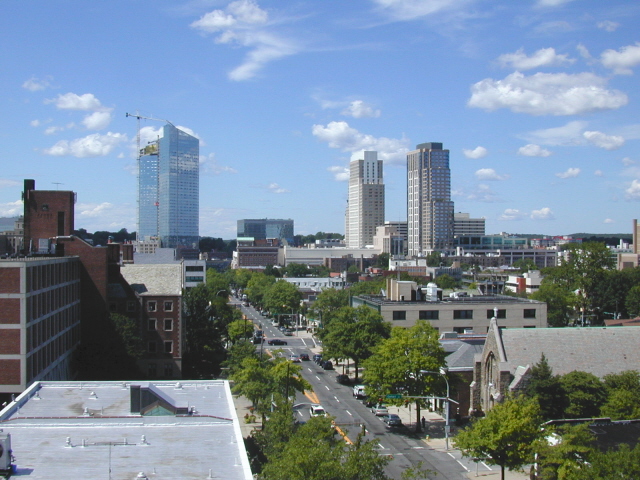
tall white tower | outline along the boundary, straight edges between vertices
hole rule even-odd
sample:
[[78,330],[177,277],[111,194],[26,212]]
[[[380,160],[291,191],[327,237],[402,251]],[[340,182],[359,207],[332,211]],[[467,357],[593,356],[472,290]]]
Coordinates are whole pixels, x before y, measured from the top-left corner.
[[443,150],[442,143],[431,142],[417,145],[416,150],[407,153],[407,210],[408,232],[408,256],[420,256],[425,255],[432,251],[440,251],[451,249],[453,245],[454,204],[451,200],[450,185],[449,150]]
[[362,248],[368,245],[373,245],[373,238],[376,232],[376,227],[384,224],[385,200],[385,193],[383,179],[383,160],[377,160],[377,151],[363,151],[353,155],[350,164],[349,191],[348,203],[345,226],[346,246],[350,248]]

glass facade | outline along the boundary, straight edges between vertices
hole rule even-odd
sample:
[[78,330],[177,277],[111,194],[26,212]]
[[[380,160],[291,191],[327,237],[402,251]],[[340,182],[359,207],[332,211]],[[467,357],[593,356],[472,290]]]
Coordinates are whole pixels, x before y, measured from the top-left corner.
[[139,229],[138,236],[141,240],[148,236],[159,236],[163,247],[172,248],[179,246],[197,246],[199,239],[199,140],[169,123],[163,127],[163,136],[159,139],[155,150],[147,148],[140,157],[139,172]]
[[294,222],[290,219],[285,220],[281,219],[243,219],[237,221],[237,237],[251,237],[255,240],[262,240],[270,238],[277,238],[282,240],[286,240],[289,244],[293,244],[294,240]]

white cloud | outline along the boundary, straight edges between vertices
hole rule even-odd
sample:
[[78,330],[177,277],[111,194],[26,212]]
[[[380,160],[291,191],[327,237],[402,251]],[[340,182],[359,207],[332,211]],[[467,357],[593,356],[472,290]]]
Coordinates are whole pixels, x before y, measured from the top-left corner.
[[550,208],[546,207],[545,207],[538,210],[533,210],[531,213],[530,218],[536,220],[546,220],[553,219],[554,215]]
[[377,138],[371,135],[364,134],[349,126],[347,122],[341,121],[338,122],[334,121],[329,123],[326,127],[322,125],[313,125],[312,130],[312,134],[320,140],[328,143],[329,147],[340,149],[345,152],[355,152],[360,150],[377,151],[379,159],[389,163],[396,163],[405,162],[408,150],[408,140],[404,138],[400,139],[392,139],[384,137]]
[[134,231],[136,227],[136,212],[135,208],[128,204],[114,204],[107,202],[98,204],[92,203],[78,203],[75,208],[76,218],[76,227],[83,228],[90,232],[100,230],[115,228],[120,229],[124,227],[130,231]]
[[603,110],[616,109],[628,103],[628,96],[618,90],[607,90],[604,86],[607,80],[590,73],[567,74],[563,73],[556,74],[538,73],[527,77],[518,71],[500,80],[488,78],[474,84],[471,88],[472,94],[468,102],[468,106],[492,111],[501,108],[507,108],[515,112],[536,115],[574,115]]
[[555,175],[560,178],[562,179],[573,178],[577,177],[580,173],[582,171],[578,168],[569,168],[564,172],[556,173]]
[[350,172],[348,168],[337,166],[333,166],[326,169],[334,175],[334,180],[339,182],[348,181],[350,176]]
[[636,163],[635,161],[628,157],[624,157],[622,160],[622,162],[624,166],[628,166],[632,165]]
[[372,0],[379,8],[383,13],[388,13],[393,20],[410,20],[428,15],[450,8],[461,6],[468,2],[465,0]]
[[537,51],[529,57],[525,54],[522,48],[514,53],[503,54],[498,58],[498,62],[504,67],[509,67],[518,70],[527,70],[547,66],[561,66],[573,63],[576,60],[568,58],[568,54],[557,54],[554,48],[545,48]]
[[108,155],[117,146],[128,139],[125,134],[108,132],[106,135],[92,134],[85,137],[70,141],[62,140],[58,142],[50,148],[43,150],[44,154],[55,156],[65,156],[70,155],[79,158],[95,157]]
[[[16,216],[23,215],[24,211],[24,205],[21,200],[17,200],[17,201],[5,203],[0,204],[0,216],[5,217],[12,217]],[[7,185],[0,185],[1,186],[15,187],[16,185],[5,184]],[[9,181],[6,180],[2,183],[9,182]]]
[[640,181],[636,179],[634,179],[626,190],[625,193],[627,198],[632,200],[636,200],[640,199]]
[[548,150],[543,148],[536,144],[528,144],[519,148],[517,153],[518,155],[534,157],[547,157],[553,154]]
[[475,172],[475,176],[476,176],[478,180],[485,181],[501,181],[509,179],[509,175],[499,175],[494,169],[488,168],[483,168],[485,169],[480,169]]
[[368,104],[361,100],[356,100],[351,102],[350,102],[349,106],[343,110],[342,110],[341,114],[346,116],[350,116],[356,118],[375,118],[380,117],[381,113],[380,110],[375,109],[372,105]]
[[92,94],[89,93],[80,95],[70,92],[65,94],[59,94],[57,98],[45,100],[45,103],[54,103],[58,109],[70,110],[93,111],[103,110],[101,102]]
[[60,132],[60,131],[64,131],[64,127],[58,126],[49,126],[51,127],[47,127],[44,132],[46,134],[44,135],[49,135]]
[[287,190],[280,186],[276,183],[272,182],[267,187],[271,192],[276,194],[289,193],[289,190]]
[[587,61],[591,61],[593,58],[587,48],[582,44],[578,44],[576,48],[581,56],[582,57]]
[[463,149],[463,154],[468,158],[473,159],[477,159],[485,157],[488,153],[487,149],[486,148],[481,146],[477,146],[475,149],[471,150],[467,149]]
[[112,116],[110,111],[97,111],[88,115],[83,119],[82,124],[89,130],[100,130],[106,128],[111,122]]
[[199,159],[200,169],[201,174],[206,174],[219,175],[224,173],[237,174],[238,172],[237,170],[229,166],[219,165],[215,157],[215,153],[211,153],[207,156],[201,155]]
[[507,209],[500,215],[499,220],[512,221],[516,220],[520,220],[526,216],[526,214],[516,209]]
[[455,192],[456,195],[465,197],[467,200],[488,203],[493,203],[501,201],[497,195],[491,189],[488,185],[484,184],[479,184],[475,190],[467,193],[460,191]]
[[584,138],[595,145],[601,148],[608,150],[615,150],[623,146],[625,142],[624,138],[620,136],[608,135],[598,131],[585,131],[583,134]]
[[13,180],[6,179],[0,178],[0,188],[14,187],[17,186],[21,185],[20,182]]
[[297,53],[301,48],[293,42],[268,31],[269,26],[269,17],[267,12],[261,9],[254,0],[239,0],[229,4],[225,10],[215,10],[204,15],[198,20],[191,23],[191,27],[204,33],[220,33],[214,40],[219,44],[236,44],[250,49],[243,63],[229,73],[229,79],[237,81],[247,80],[255,76],[267,63],[280,58]]
[[572,121],[563,126],[546,129],[537,130],[523,135],[523,138],[535,143],[554,146],[561,145],[565,146],[570,145],[581,145],[585,143],[583,132],[588,123],[581,121]]
[[615,220],[608,218],[607,218],[602,222],[606,224],[611,224],[615,223]]
[[601,54],[601,61],[604,67],[611,69],[617,74],[631,75],[633,72],[630,68],[640,64],[640,42],[638,42],[634,45],[625,46],[616,51],[617,50],[608,49]]
[[53,78],[49,76],[43,79],[39,79],[35,77],[32,77],[24,82],[21,87],[31,91],[36,91],[43,90],[51,86],[50,81]]
[[608,20],[606,20],[597,23],[597,27],[608,32],[614,32],[620,25],[619,23]]
[[37,119],[30,121],[30,126],[35,127],[37,127],[41,125],[41,121]]
[[604,177],[604,172],[601,170],[596,170],[595,172],[594,170],[594,175],[598,177]]
[[538,0],[537,5],[543,7],[553,7],[560,6],[566,3],[573,1],[574,0]]

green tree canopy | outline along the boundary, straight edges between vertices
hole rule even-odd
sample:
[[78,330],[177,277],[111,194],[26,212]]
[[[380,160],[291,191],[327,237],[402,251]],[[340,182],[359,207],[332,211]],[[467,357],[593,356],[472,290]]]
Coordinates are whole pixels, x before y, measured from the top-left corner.
[[300,310],[301,295],[296,286],[284,280],[280,280],[274,284],[265,292],[263,300],[265,306],[270,312],[277,313],[288,313],[298,311]]
[[512,469],[518,469],[525,465],[533,462],[534,447],[538,442],[542,435],[539,425],[541,420],[538,403],[534,399],[522,397],[508,398],[501,404],[497,404],[489,411],[485,417],[477,419],[467,428],[457,433],[454,441],[457,448],[461,450],[464,456],[483,459],[486,463],[501,466],[501,479],[504,480],[505,468]]
[[560,380],[560,376],[553,374],[551,369],[544,354],[542,354],[540,361],[532,367],[530,380],[526,390],[526,394],[537,399],[540,409],[541,415],[545,420],[563,418],[565,409],[568,405],[568,400]]
[[559,480],[566,479],[570,472],[583,467],[584,462],[595,450],[595,439],[589,428],[588,423],[573,425],[568,424],[559,426],[556,430],[545,428],[543,436],[537,444],[536,448],[538,469],[537,474],[539,479],[550,480]]
[[568,405],[565,411],[566,418],[588,418],[597,417],[604,402],[606,397],[606,392],[603,382],[597,377],[591,373],[580,371],[573,371],[560,377],[561,384],[567,396],[568,401]]
[[[436,371],[445,366],[445,353],[439,341],[439,334],[427,321],[419,321],[411,328],[392,327],[390,338],[381,341],[373,350],[373,355],[363,362],[365,370],[363,376],[367,385],[369,396],[373,398],[384,398],[389,394],[401,394],[411,396],[423,396],[435,393],[436,386],[440,386],[440,375],[421,374],[421,370],[430,371]],[[416,428],[420,432],[420,409],[424,404],[424,400],[416,398]],[[402,399],[395,402],[400,404]]]
[[458,286],[458,282],[449,274],[444,274],[436,277],[435,282],[438,287],[442,289],[454,289]]
[[317,297],[312,306],[312,313],[325,324],[329,323],[333,313],[339,309],[349,305],[349,290],[329,288],[323,290]]
[[249,299],[255,304],[260,305],[264,305],[264,298],[267,293],[273,286],[276,282],[275,277],[261,273],[254,273],[250,280],[248,282],[245,291]]
[[571,316],[574,311],[574,307],[576,300],[575,295],[563,286],[552,282],[545,282],[544,280],[538,290],[530,295],[529,298],[547,303],[547,323],[549,327],[564,327],[569,324]]

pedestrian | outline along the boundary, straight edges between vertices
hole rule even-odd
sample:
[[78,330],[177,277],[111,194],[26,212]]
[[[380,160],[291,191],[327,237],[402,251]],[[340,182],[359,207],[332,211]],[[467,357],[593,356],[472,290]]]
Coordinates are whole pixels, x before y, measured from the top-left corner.
[[424,416],[422,416],[421,421],[421,425],[423,430],[424,430],[426,425],[426,421]]

